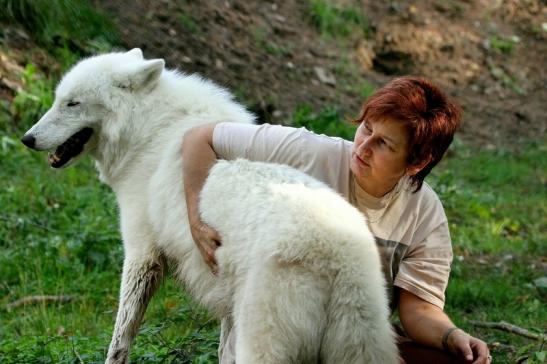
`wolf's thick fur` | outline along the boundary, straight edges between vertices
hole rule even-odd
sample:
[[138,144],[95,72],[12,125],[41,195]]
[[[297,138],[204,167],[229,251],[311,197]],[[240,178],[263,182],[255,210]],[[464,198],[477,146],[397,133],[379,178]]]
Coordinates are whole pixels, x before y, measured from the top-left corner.
[[165,70],[163,60],[144,60],[139,49],[123,53],[113,53],[90,58],[79,63],[63,78],[56,91],[55,104],[25,135],[23,142],[37,150],[56,148],[70,138],[66,148],[57,148],[57,157],[50,160],[53,166],[64,168],[82,153],[67,154],[80,137],[69,137],[86,127],[94,130],[83,149],[95,159],[101,180],[110,186],[116,194],[121,212],[121,227],[125,252],[118,314],[107,358],[107,363],[123,363],[128,361],[129,349],[149,300],[165,272],[165,261],[173,265],[175,274],[196,299],[221,318],[231,314],[235,322],[237,364],[278,363],[397,363],[397,352],[388,318],[388,308],[378,252],[362,215],[327,186],[289,167],[239,160],[234,162],[220,161],[212,169],[201,195],[200,208],[204,221],[219,231],[224,243],[216,252],[220,272],[214,276],[203,260],[191,237],[182,185],[182,137],[188,129],[200,124],[227,120],[250,123],[254,118],[224,90],[206,80]]

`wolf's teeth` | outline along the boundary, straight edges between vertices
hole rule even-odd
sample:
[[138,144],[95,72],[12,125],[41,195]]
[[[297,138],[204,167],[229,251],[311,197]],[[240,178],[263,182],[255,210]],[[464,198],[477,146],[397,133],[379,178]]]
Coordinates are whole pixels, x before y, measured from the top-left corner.
[[50,163],[55,163],[59,161],[60,159],[57,155],[53,154],[50,154],[48,157]]

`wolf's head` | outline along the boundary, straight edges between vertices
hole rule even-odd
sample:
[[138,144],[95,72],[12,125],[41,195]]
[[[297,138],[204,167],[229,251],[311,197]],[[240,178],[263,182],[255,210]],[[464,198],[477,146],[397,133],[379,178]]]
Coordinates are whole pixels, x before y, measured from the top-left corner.
[[48,111],[23,137],[21,141],[28,147],[39,151],[46,150],[54,151],[49,155],[49,162],[52,167],[59,168],[67,166],[84,152],[92,151],[100,141],[100,131],[106,128],[116,128],[115,123],[120,110],[131,106],[126,103],[128,93],[146,92],[154,87],[159,79],[164,68],[164,61],[160,59],[144,60],[141,49],[134,49],[124,53],[111,53],[84,59],[73,67],[63,78],[56,89],[54,103]]

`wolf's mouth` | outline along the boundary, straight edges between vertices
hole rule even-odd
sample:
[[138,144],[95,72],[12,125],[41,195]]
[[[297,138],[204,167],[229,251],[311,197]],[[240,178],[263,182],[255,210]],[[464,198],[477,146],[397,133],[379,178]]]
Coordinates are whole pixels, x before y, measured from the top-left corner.
[[48,159],[50,165],[54,168],[60,168],[73,158],[79,155],[83,150],[84,146],[89,140],[93,132],[93,128],[86,127],[74,134],[70,137],[62,144],[57,147],[54,153],[49,154]]

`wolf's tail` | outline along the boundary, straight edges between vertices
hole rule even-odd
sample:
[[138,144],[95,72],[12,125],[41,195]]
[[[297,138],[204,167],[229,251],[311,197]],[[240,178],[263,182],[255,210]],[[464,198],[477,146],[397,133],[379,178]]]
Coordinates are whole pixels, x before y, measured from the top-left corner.
[[389,312],[385,286],[377,254],[365,254],[353,258],[351,263],[341,268],[333,282],[332,291],[327,308],[327,326],[322,340],[321,351],[322,362],[329,364],[335,364],[342,363],[347,364],[360,363],[397,364],[399,360],[398,352],[392,327],[389,321]]

